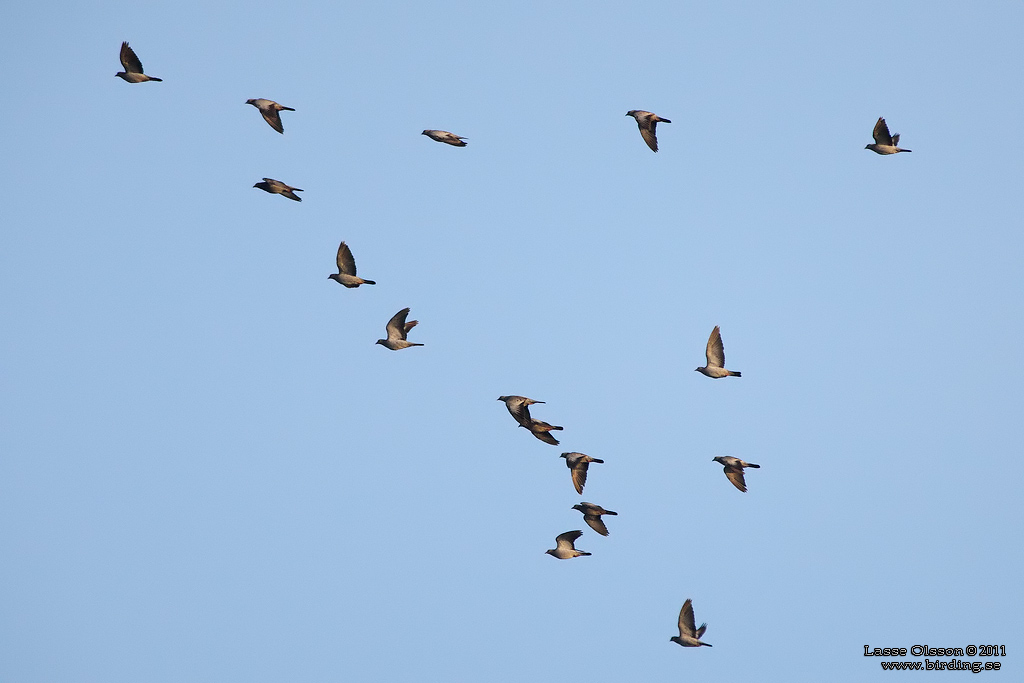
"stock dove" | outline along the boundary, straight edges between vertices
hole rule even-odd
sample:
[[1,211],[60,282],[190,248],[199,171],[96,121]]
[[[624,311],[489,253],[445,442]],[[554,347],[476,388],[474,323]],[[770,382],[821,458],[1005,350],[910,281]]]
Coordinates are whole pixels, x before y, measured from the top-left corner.
[[296,111],[292,108],[283,106],[273,101],[261,98],[256,99],[249,99],[245,103],[255,106],[269,125],[275,130],[280,133],[284,133],[283,126],[279,112],[282,111]]
[[504,402],[508,411],[519,424],[521,426],[528,428],[533,420],[530,414],[528,406],[535,404],[543,404],[543,401],[537,401],[526,397],[515,395],[508,395],[506,396],[500,396],[497,400]]
[[356,276],[357,269],[353,256],[350,249],[343,240],[339,246],[336,258],[338,273],[329,275],[329,278],[343,285],[348,288],[358,288],[361,284],[376,285],[375,281],[366,280]]
[[670,641],[685,647],[711,646],[710,644],[702,642],[698,639],[705,633],[707,627],[706,623],[702,624],[699,628],[695,628],[695,622],[691,599],[687,599],[684,603],[680,612],[678,620],[678,624],[679,636],[671,637]]
[[605,461],[577,452],[567,452],[561,454],[560,457],[565,458],[567,467],[571,470],[572,481],[577,493],[582,494],[587,478],[587,471],[591,462],[598,463],[602,463]]
[[386,326],[387,338],[377,340],[375,344],[380,344],[391,350],[399,350],[414,346],[424,346],[420,343],[411,343],[406,340],[407,333],[419,323],[415,320],[410,322],[405,322],[410,310],[408,307],[401,310],[390,319]]
[[253,188],[258,188],[272,194],[278,194],[301,203],[302,199],[294,193],[302,190],[301,189],[289,186],[282,182],[271,178],[263,178],[263,182],[254,184]]
[[424,131],[420,134],[427,136],[433,140],[458,147],[464,147],[467,145],[465,138],[446,131],[429,129]]
[[671,123],[670,120],[661,118],[653,113],[641,110],[631,110],[625,115],[634,117],[637,122],[640,132],[644,140],[653,152],[658,152],[658,144],[656,136],[656,127],[657,123]]
[[125,71],[114,74],[129,83],[139,83],[149,81],[155,81],[160,82],[162,79],[145,75],[142,63],[127,42],[123,42],[120,51],[120,61]]
[[720,378],[730,376],[741,377],[741,373],[728,370],[724,368],[725,359],[724,348],[721,338],[720,330],[719,326],[715,326],[708,340],[706,348],[706,366],[694,369],[704,375],[713,378]]
[[609,532],[601,517],[603,515],[611,515],[616,516],[617,512],[606,510],[600,506],[586,502],[579,503],[571,508],[581,512],[584,516],[584,521],[594,530],[599,534],[603,536],[608,536]]
[[556,548],[544,551],[558,559],[569,559],[580,556],[589,556],[591,553],[575,549],[574,545],[574,541],[582,535],[582,530],[573,530],[561,534],[556,537]]
[[760,465],[746,462],[732,456],[718,456],[712,459],[723,465],[725,474],[731,483],[742,492],[747,492],[744,477],[743,468],[760,468]]
[[880,117],[874,127],[872,135],[874,140],[874,144],[869,144],[864,148],[871,150],[880,155],[888,155],[903,152],[910,152],[913,150],[898,148],[900,134],[891,135],[884,119]]

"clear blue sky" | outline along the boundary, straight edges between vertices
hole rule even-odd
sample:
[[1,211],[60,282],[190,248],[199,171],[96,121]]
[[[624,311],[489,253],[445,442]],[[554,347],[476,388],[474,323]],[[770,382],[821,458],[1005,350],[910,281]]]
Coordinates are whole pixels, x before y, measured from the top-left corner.
[[[894,681],[862,646],[1006,644],[1001,681],[1021,671],[1021,350],[1024,7],[1019,2],[691,3],[295,3],[21,3],[7,7],[0,29],[4,90],[0,367],[0,680],[4,683],[248,683],[366,681]],[[509,393],[547,401],[533,415],[565,427],[555,448],[518,429],[497,397]],[[421,347],[395,353],[374,345],[390,315],[410,305]],[[722,325],[729,365],[744,377],[714,381],[695,373],[713,325]],[[691,598],[713,648],[683,649],[669,642],[682,600]],[[326,279],[343,238],[372,286],[349,291]],[[130,85],[116,78],[120,41],[128,40],[158,83]],[[879,115],[914,153],[882,158],[864,149]],[[577,497],[559,452],[576,450],[602,459]],[[590,556],[561,562],[544,554],[559,533],[576,528]],[[570,507],[583,499],[619,512],[599,538]],[[663,115],[658,155],[645,147],[628,109]],[[761,464],[738,493],[713,456],[732,455]],[[280,136],[244,100],[260,96],[290,106]],[[251,188],[265,175],[305,189],[301,205]],[[468,137],[464,150],[435,143],[418,133],[431,127]]]

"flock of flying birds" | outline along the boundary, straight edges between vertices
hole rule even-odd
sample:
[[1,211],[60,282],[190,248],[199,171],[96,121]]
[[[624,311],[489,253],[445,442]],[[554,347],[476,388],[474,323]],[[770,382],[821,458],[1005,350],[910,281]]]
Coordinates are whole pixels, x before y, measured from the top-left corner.
[[[516,395],[499,396],[517,423],[543,442],[556,446],[560,443],[550,432],[564,429],[532,417],[528,406],[545,402]],[[710,378],[741,377],[741,372],[726,369],[723,343],[719,326],[714,326],[706,346],[706,365],[694,370]],[[393,351],[424,345],[406,340],[409,332],[419,321],[406,321],[411,308],[404,308],[394,315],[386,325],[386,337],[375,342]],[[685,647],[712,646],[700,640],[707,628],[706,622],[697,629],[691,599],[686,599],[678,616],[678,635],[669,640]],[[342,240],[336,256],[337,273],[327,276],[347,288],[377,284],[357,276],[356,264],[350,248]],[[163,80],[145,74],[142,63],[127,42],[123,42],[120,51],[120,61],[125,71],[114,74],[130,84]],[[875,142],[864,147],[882,156],[913,150],[899,148],[900,134],[891,135],[884,118],[879,117],[871,134]],[[644,141],[653,152],[658,152],[657,124],[672,122],[645,110],[631,110],[625,114],[634,118]],[[604,461],[579,452],[563,452],[560,457],[565,458],[576,493],[582,494],[590,464]],[[727,478],[740,492],[747,492],[743,469],[761,467],[732,456],[718,456],[712,459],[722,465]],[[593,554],[575,548],[575,541],[583,534],[582,530],[573,530],[557,535],[555,547],[545,553],[562,560]],[[609,536],[609,531],[601,516],[619,514],[587,501],[571,507],[581,512],[585,523],[601,536]],[[245,102],[257,108],[267,123],[279,133],[285,133],[279,112],[295,110],[268,99],[256,98]],[[271,178],[265,178],[253,187],[300,202],[301,198],[294,193],[303,191]],[[421,133],[435,141],[458,147],[468,146],[465,138],[447,131],[428,129]]]

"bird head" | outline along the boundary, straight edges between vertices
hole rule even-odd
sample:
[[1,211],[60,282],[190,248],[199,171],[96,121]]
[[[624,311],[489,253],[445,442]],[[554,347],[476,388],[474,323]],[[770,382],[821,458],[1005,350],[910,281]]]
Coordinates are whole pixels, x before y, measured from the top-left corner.
[[700,367],[696,368],[695,367],[695,371],[699,371],[698,372],[703,368]]
[[559,457],[567,459],[570,454],[569,452],[563,452]]
[[249,99],[244,103],[256,106],[256,104],[255,99]]
[[421,134],[422,135],[428,135],[428,130],[423,130]]
[[626,116],[635,116],[636,112],[636,110],[631,110],[626,113]]
[[869,151],[872,147],[872,144],[871,146],[870,144],[865,146],[865,149],[869,149]]
[[554,549],[550,549],[545,551],[545,554],[548,554],[554,556],[555,552]]
[[577,504],[571,507],[571,509],[578,510],[582,512],[585,511],[582,505],[581,504]]
[[376,344],[381,344],[381,345],[385,344],[386,340],[382,339],[378,339],[375,343]]

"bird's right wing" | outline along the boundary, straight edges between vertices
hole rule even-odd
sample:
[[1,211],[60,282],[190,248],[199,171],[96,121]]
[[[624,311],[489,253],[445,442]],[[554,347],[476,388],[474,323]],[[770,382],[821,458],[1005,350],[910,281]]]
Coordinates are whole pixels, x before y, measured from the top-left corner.
[[603,536],[608,536],[609,534],[607,527],[599,515],[585,515],[584,519],[587,524],[598,533]]

